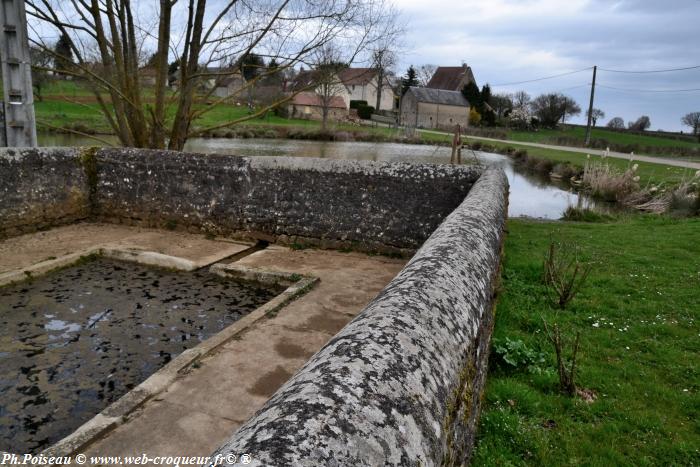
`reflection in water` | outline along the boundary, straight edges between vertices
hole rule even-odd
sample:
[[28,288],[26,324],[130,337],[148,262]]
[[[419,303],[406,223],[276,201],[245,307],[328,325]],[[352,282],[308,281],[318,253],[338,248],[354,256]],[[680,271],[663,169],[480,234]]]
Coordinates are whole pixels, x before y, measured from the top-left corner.
[[[284,156],[383,161],[405,161],[423,163],[448,163],[450,158],[450,148],[427,145],[412,145],[388,143],[342,142],[329,142],[275,139],[216,139],[196,138],[188,141],[184,150],[195,152],[229,154],[244,156]],[[566,208],[571,205],[577,205],[583,207],[602,207],[584,195],[580,195],[561,185],[556,185],[551,181],[523,171],[516,170],[512,162],[508,157],[496,154],[477,152],[475,157],[471,151],[463,151],[463,157],[469,163],[476,159],[483,164],[497,165],[503,168],[510,182],[509,217],[522,216],[551,219],[559,219]],[[42,134],[39,139],[42,146],[69,146],[94,145],[95,141],[73,135],[53,134]]]
[[196,345],[272,298],[277,291],[257,288],[203,273],[176,273],[127,263],[99,260],[32,280],[33,282],[0,288],[0,448],[0,452],[35,453],[67,435],[138,384],[184,350]]

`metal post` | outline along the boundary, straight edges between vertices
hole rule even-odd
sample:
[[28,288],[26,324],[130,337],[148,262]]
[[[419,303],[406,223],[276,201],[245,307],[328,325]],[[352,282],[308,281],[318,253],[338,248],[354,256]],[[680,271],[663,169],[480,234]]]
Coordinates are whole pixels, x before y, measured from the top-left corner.
[[37,146],[36,126],[33,102],[33,95],[31,73],[31,62],[29,50],[26,18],[23,0],[0,0],[0,61],[3,83],[6,145],[12,147]]
[[590,97],[587,125],[584,145],[589,147],[591,135],[592,116],[594,100],[594,96],[596,79],[597,66],[593,66],[593,72],[592,83]]

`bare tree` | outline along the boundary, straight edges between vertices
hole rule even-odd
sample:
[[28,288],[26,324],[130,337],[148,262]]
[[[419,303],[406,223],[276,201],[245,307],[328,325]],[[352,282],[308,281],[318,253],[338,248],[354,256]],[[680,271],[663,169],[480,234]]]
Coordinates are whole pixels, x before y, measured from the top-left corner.
[[531,97],[527,92],[523,91],[519,91],[512,94],[512,104],[514,109],[526,109],[530,107],[531,101]]
[[530,105],[533,113],[544,127],[554,128],[557,126],[558,122],[562,120],[565,113],[565,107],[564,103],[565,95],[554,93],[547,94],[543,94],[535,98]]
[[417,70],[417,76],[420,86],[426,87],[429,82],[437,69],[437,66],[432,64],[425,64],[420,66]]
[[491,96],[490,104],[499,118],[503,117],[514,108],[512,99],[512,95],[499,93]]
[[393,72],[392,70],[395,66],[397,61],[395,52],[391,43],[387,42],[376,49],[373,53],[373,62],[372,67],[376,73],[376,103],[375,110],[381,110],[381,101],[383,89],[388,81],[389,76],[393,76]]
[[[47,37],[67,36],[75,64],[68,70],[56,71],[81,78],[87,83],[107,123],[125,146],[182,149],[188,138],[257,117],[293,98],[293,94],[287,94],[279,101],[265,105],[242,117],[204,125],[192,125],[219,104],[234,101],[235,96],[212,98],[214,88],[207,90],[203,83],[237,73],[244,59],[254,52],[268,61],[274,59],[278,66],[273,70],[264,70],[237,92],[243,92],[270,73],[277,73],[311,60],[315,51],[332,42],[343,52],[343,62],[350,63],[363,59],[370,63],[371,57],[361,55],[395,32],[394,11],[387,0],[263,0],[252,2],[241,0],[210,2],[203,0],[159,0],[156,12],[151,11],[152,3],[127,0],[26,0],[32,44],[51,52],[59,64],[63,58],[44,41]],[[156,51],[152,61],[156,69],[153,103],[146,105],[146,96],[139,81],[139,66],[148,56],[149,44],[155,44]],[[176,92],[168,91],[168,62],[179,61]]]
[[700,142],[700,112],[691,112],[682,117],[681,121],[683,125],[691,127],[694,135],[698,136]]
[[650,118],[647,116],[640,116],[636,121],[628,123],[628,128],[629,130],[642,132],[648,129],[651,125]]
[[315,69],[312,73],[312,80],[316,85],[315,92],[320,101],[322,112],[322,129],[326,130],[329,112],[333,103],[343,92],[343,85],[337,73],[348,66],[341,59],[341,52],[331,44],[327,45],[316,51],[316,63]]
[[[592,126],[595,127],[598,120],[604,118],[605,118],[605,114],[602,110],[595,108],[594,107],[590,113],[591,114]],[[589,113],[587,109],[586,113],[586,117],[588,117]]]
[[608,122],[606,126],[607,128],[616,129],[623,129],[625,128],[625,124],[624,120],[620,117],[614,117]]
[[579,105],[570,97],[561,95],[560,97],[562,110],[562,114],[561,119],[562,123],[565,123],[567,117],[578,115],[581,113],[581,109]]

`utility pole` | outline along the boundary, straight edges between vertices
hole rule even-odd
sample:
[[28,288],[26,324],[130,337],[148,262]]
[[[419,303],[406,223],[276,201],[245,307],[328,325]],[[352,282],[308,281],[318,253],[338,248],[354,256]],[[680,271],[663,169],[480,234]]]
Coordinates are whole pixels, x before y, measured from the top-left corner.
[[2,74],[5,124],[4,128],[6,145],[10,147],[29,147],[37,145],[36,126],[33,102],[33,95],[31,73],[31,61],[29,49],[24,0],[0,0],[0,67]]
[[591,136],[592,116],[594,101],[594,94],[595,90],[596,78],[597,66],[593,66],[593,71],[592,83],[591,87],[590,100],[588,112],[588,116],[587,125],[586,129],[585,142],[584,141],[585,146],[589,146]]

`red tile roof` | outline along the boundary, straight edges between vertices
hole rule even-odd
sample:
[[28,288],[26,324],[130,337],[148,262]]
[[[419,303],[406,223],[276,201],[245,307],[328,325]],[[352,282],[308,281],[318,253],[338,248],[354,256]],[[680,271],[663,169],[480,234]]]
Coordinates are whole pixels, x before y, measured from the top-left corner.
[[344,85],[366,85],[376,76],[376,69],[368,68],[346,68],[337,73]]
[[438,67],[433,76],[427,85],[427,88],[448,90],[455,91],[461,91],[462,87],[470,81],[475,81],[471,68],[466,65],[458,67]]

